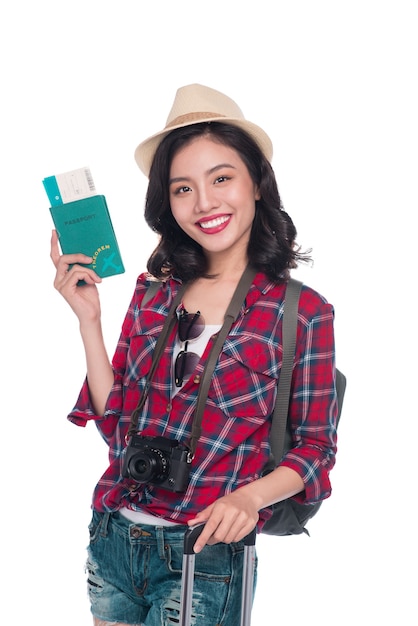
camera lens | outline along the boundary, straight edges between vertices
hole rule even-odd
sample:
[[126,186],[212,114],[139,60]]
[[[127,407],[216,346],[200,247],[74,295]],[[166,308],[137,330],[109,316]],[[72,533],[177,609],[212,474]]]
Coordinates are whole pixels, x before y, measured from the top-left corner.
[[168,461],[162,451],[154,449],[149,449],[137,453],[130,459],[129,468],[130,476],[139,483],[151,482],[155,483],[163,481],[167,474],[168,470]]

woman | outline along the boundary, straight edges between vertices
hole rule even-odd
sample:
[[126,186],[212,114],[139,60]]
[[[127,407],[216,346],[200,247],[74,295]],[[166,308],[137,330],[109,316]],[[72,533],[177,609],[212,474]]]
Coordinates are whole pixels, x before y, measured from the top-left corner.
[[[93,419],[109,447],[109,465],[95,488],[88,562],[90,600],[95,624],[164,625],[178,622],[183,538],[186,527],[206,523],[195,545],[196,558],[193,618],[199,626],[218,624],[233,626],[239,623],[243,546],[243,538],[256,527],[260,531],[273,503],[293,496],[302,502],[317,502],[331,495],[329,475],[336,458],[336,407],[333,325],[333,309],[322,296],[306,286],[302,288],[290,415],[295,448],[285,455],[277,469],[262,476],[269,454],[269,428],[281,363],[281,313],[288,271],[306,258],[295,245],[296,229],[282,207],[271,163],[272,142],[262,129],[245,119],[237,104],[222,93],[199,84],[179,88],[165,128],[139,145],[134,156],[149,180],[144,218],[161,239],[148,262],[148,272],[139,276],[112,362],[107,357],[101,330],[97,274],[84,266],[92,260],[80,254],[60,255],[55,231],[52,236],[51,256],[56,267],[55,286],[69,303],[78,317],[87,360],[87,378],[69,419],[80,426]],[[205,364],[238,283],[248,266],[256,271],[239,314],[222,347],[211,379],[201,429],[193,454],[189,455],[193,418]],[[154,350],[174,300],[176,318],[150,383],[146,386]],[[153,296],[142,306],[151,276],[163,282]]]

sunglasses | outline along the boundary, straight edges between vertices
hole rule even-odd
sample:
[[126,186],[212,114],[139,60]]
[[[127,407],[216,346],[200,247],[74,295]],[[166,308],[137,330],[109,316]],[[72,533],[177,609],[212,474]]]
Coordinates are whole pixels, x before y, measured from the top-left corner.
[[184,348],[178,354],[175,361],[174,372],[175,383],[177,387],[182,387],[185,378],[190,376],[196,367],[200,359],[199,355],[193,352],[188,352],[188,342],[199,337],[203,333],[205,326],[204,320],[199,311],[193,315],[183,309],[179,317],[178,328],[178,335],[181,342],[184,343]]

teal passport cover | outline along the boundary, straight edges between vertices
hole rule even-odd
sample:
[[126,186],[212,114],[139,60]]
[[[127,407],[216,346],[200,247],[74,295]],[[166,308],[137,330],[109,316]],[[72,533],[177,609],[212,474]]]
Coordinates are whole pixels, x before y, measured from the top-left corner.
[[122,273],[125,271],[105,198],[103,195],[96,195],[79,200],[50,207],[52,218],[57,231],[61,248],[64,254],[83,253],[93,258],[93,262],[86,266],[92,268],[102,278]]

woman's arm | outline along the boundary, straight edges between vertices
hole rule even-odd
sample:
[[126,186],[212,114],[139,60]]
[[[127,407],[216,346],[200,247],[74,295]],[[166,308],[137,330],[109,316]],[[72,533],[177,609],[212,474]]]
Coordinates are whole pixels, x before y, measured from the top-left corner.
[[[98,415],[103,415],[108,397],[114,381],[113,370],[107,354],[102,333],[100,301],[97,286],[102,280],[94,271],[80,264],[91,263],[91,258],[81,254],[61,255],[59,251],[57,232],[53,230],[51,240],[51,258],[56,269],[54,286],[69,304],[79,320],[80,331],[85,351],[89,389],[93,405]],[[78,284],[80,280],[85,281],[83,285]]]
[[250,533],[257,523],[259,518],[258,511],[274,503],[288,498],[304,490],[304,483],[299,474],[290,468],[279,466],[269,474],[251,483],[246,485],[227,495],[220,498],[198,514],[193,520],[189,521],[189,526],[205,523],[205,527],[195,544],[194,549],[196,553],[200,551],[206,543],[211,544],[219,542],[229,543],[238,541]]

